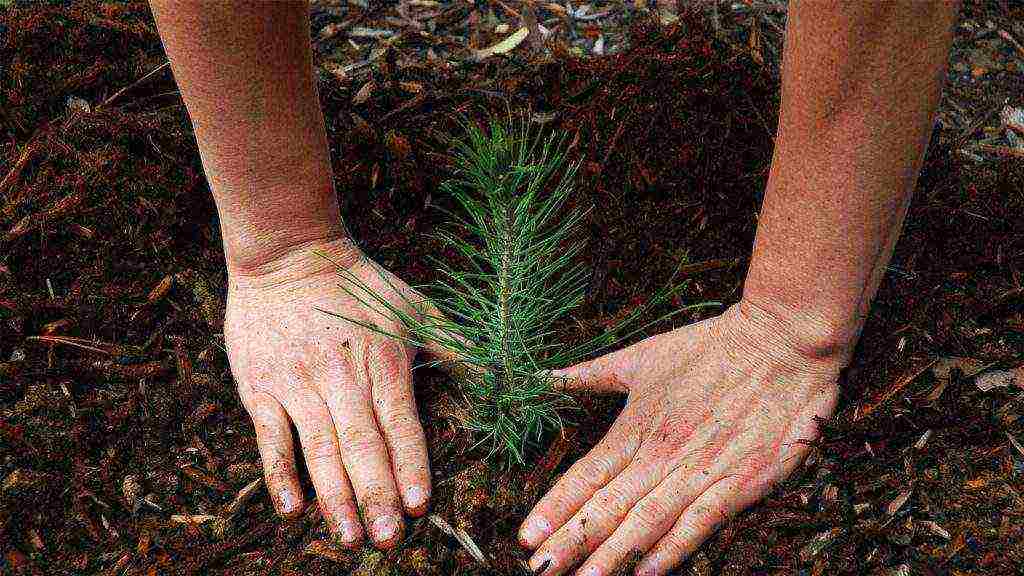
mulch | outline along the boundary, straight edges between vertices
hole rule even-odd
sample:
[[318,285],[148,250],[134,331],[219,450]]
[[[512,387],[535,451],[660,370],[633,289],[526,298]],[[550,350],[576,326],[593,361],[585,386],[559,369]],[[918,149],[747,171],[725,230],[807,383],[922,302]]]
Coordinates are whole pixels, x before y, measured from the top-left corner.
[[[482,461],[451,417],[451,385],[439,372],[417,371],[416,384],[435,473],[434,520],[413,521],[399,551],[344,551],[331,544],[314,505],[295,521],[276,518],[262,485],[253,431],[234,390],[220,336],[226,276],[215,214],[187,118],[145,3],[84,2],[51,5],[21,2],[0,9],[0,310],[0,572],[15,574],[523,574],[515,527],[553,479],[602,435],[622,402],[619,398],[585,397],[573,428],[544,447],[532,468],[505,470]],[[446,142],[459,120],[515,111],[568,135],[572,155],[583,163],[577,201],[590,206],[584,262],[594,271],[588,299],[561,327],[566,340],[593,336],[665,282],[684,257],[693,282],[682,299],[734,301],[740,294],[770,159],[778,104],[778,45],[786,12],[773,2],[720,3],[685,15],[645,2],[599,2],[579,6],[513,1],[464,3],[407,0],[381,5],[318,1],[311,16],[319,84],[344,212],[354,236],[376,260],[414,284],[433,278],[424,257],[441,249],[427,234],[441,224],[450,201],[435,191],[447,173]],[[951,59],[951,79],[907,222],[850,368],[843,374],[841,405],[805,464],[761,503],[731,520],[690,558],[679,574],[1018,574],[1024,557],[1024,171],[1014,113],[1022,102],[1024,8],[1000,1],[966,2]],[[485,567],[437,524],[476,542],[489,559]],[[486,54],[523,28],[527,35],[504,53]]]

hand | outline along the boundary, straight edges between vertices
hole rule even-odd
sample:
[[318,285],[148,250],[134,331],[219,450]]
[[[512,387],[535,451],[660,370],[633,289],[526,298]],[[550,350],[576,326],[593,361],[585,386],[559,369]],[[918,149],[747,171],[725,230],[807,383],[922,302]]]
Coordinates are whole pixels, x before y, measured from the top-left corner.
[[639,551],[642,555],[637,574],[664,574],[683,560],[727,518],[760,499],[774,483],[784,478],[800,463],[809,449],[804,441],[817,437],[815,417],[830,417],[835,407],[841,359],[801,353],[796,337],[768,315],[742,302],[718,317],[646,339],[636,345],[556,373],[571,378],[569,386],[628,393],[627,404],[603,440],[586,457],[575,463],[530,513],[519,532],[523,545],[538,549],[528,564],[535,570],[547,565],[544,576],[563,574],[582,562],[577,574],[584,576],[608,575]]
[[391,333],[405,334],[400,323],[373,313],[342,289],[337,266],[316,253],[324,252],[390,301],[412,312],[395,289],[414,293],[405,283],[389,274],[390,286],[355,246],[346,241],[319,243],[294,250],[257,272],[230,274],[224,333],[228,356],[243,404],[253,420],[269,493],[278,512],[289,517],[301,513],[303,501],[296,470],[295,449],[291,427],[293,422],[327,527],[346,545],[356,545],[364,538],[360,514],[374,543],[383,548],[399,541],[403,529],[402,510],[417,516],[425,512],[431,492],[426,443],[413,396],[410,363],[416,352],[406,345],[317,310],[317,308],[372,323]]

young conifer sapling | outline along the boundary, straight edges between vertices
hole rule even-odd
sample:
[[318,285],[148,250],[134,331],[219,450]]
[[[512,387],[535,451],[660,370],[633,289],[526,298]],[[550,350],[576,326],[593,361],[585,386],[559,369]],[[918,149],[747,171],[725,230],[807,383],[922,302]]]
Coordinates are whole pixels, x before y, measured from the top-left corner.
[[[537,445],[549,431],[562,429],[564,412],[574,405],[551,372],[608,348],[678,313],[719,303],[708,302],[679,308],[641,326],[638,321],[652,308],[665,302],[686,287],[675,278],[603,333],[581,343],[569,345],[554,332],[555,324],[584,301],[589,271],[576,259],[584,245],[579,233],[586,210],[568,206],[579,164],[567,161],[565,137],[554,134],[544,135],[525,117],[519,120],[491,120],[485,129],[466,121],[464,137],[452,140],[454,175],[440,187],[455,200],[458,210],[449,212],[450,228],[435,235],[440,242],[460,255],[458,266],[432,257],[438,276],[431,284],[416,287],[433,306],[403,297],[415,314],[397,307],[344,269],[339,269],[344,290],[379,315],[399,319],[409,334],[393,334],[371,323],[323,311],[421,348],[429,341],[447,348],[461,369],[455,371],[458,394],[464,405],[463,423],[493,455],[523,465],[528,448]],[[436,359],[423,365],[439,365]]]

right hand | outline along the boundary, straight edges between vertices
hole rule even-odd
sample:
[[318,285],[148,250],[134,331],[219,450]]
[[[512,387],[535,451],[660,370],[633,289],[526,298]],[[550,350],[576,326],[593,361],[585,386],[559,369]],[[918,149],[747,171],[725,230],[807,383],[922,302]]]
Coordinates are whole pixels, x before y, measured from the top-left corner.
[[406,334],[400,321],[375,314],[341,288],[337,266],[316,253],[325,253],[394,304],[412,313],[412,308],[396,290],[406,291],[405,298],[419,297],[408,285],[388,273],[389,286],[380,276],[381,272],[347,239],[304,246],[260,267],[260,272],[230,273],[224,333],[228,356],[242,402],[253,420],[269,493],[279,514],[292,517],[303,511],[303,497],[297,474],[295,446],[291,426],[295,424],[307,467],[327,526],[344,545],[356,546],[367,532],[378,548],[396,544],[403,531],[402,510],[416,517],[426,511],[432,488],[427,449],[412,390],[411,361],[416,351],[406,344],[321,312],[317,308],[371,323],[392,334]]

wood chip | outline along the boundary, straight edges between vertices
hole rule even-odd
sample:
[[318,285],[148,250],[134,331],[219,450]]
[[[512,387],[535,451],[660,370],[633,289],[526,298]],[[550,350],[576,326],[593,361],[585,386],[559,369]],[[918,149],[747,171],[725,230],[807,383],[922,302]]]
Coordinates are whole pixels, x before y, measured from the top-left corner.
[[373,80],[369,80],[363,85],[353,98],[353,105],[361,105],[368,101],[376,88],[376,84]]
[[929,520],[920,522],[919,525],[929,532],[946,540],[951,540],[951,534],[937,523]]
[[882,406],[890,399],[897,394],[926,370],[934,365],[938,362],[939,358],[932,358],[919,361],[913,364],[908,368],[891,384],[885,389],[880,392],[867,402],[857,408],[853,420],[857,421],[869,415]]
[[122,483],[122,490],[126,504],[131,510],[133,515],[137,513],[142,503],[143,489],[136,475],[126,475]]
[[348,31],[347,36],[354,38],[374,38],[378,39],[383,38],[388,38],[396,34],[394,31],[385,29],[358,27],[354,27]]
[[349,78],[344,65],[338,62],[332,61],[327,61],[322,64],[322,68],[341,82],[347,82]]
[[166,276],[158,283],[154,287],[147,296],[147,302],[150,304],[154,304],[162,300],[170,291],[174,284],[175,278],[176,277],[172,274]]
[[175,523],[195,525],[206,523],[217,519],[219,516],[207,514],[175,514],[170,517],[171,521]]
[[249,500],[256,494],[263,483],[263,478],[257,478],[241,489],[237,494],[233,500],[222,508],[213,527],[213,531],[215,536],[222,539],[226,537],[230,532],[233,526],[233,521]]
[[831,545],[834,540],[844,533],[844,528],[836,527],[820,533],[813,537],[799,552],[800,559],[805,562],[809,562],[817,556],[824,550]]
[[310,542],[304,550],[304,554],[314,556],[320,557],[333,562],[348,565],[352,560],[351,555],[335,547],[325,540],[319,539]]
[[921,450],[926,444],[933,432],[930,428],[923,433],[915,443],[913,447],[917,450]]
[[886,511],[889,516],[894,516],[906,503],[909,499],[912,493],[912,490],[908,489],[900,492],[897,496],[887,507]]
[[1012,447],[1016,450],[1019,455],[1024,456],[1024,448],[1021,444],[1010,432],[1006,432],[1006,434]]
[[975,384],[980,391],[987,392],[994,389],[1013,386],[1024,387],[1024,365],[1012,370],[998,370],[985,373],[978,376],[975,380]]
[[510,52],[522,43],[526,39],[529,34],[529,29],[524,26],[503,40],[491,46],[474,52],[473,59],[479,61],[498,54],[502,54]]

